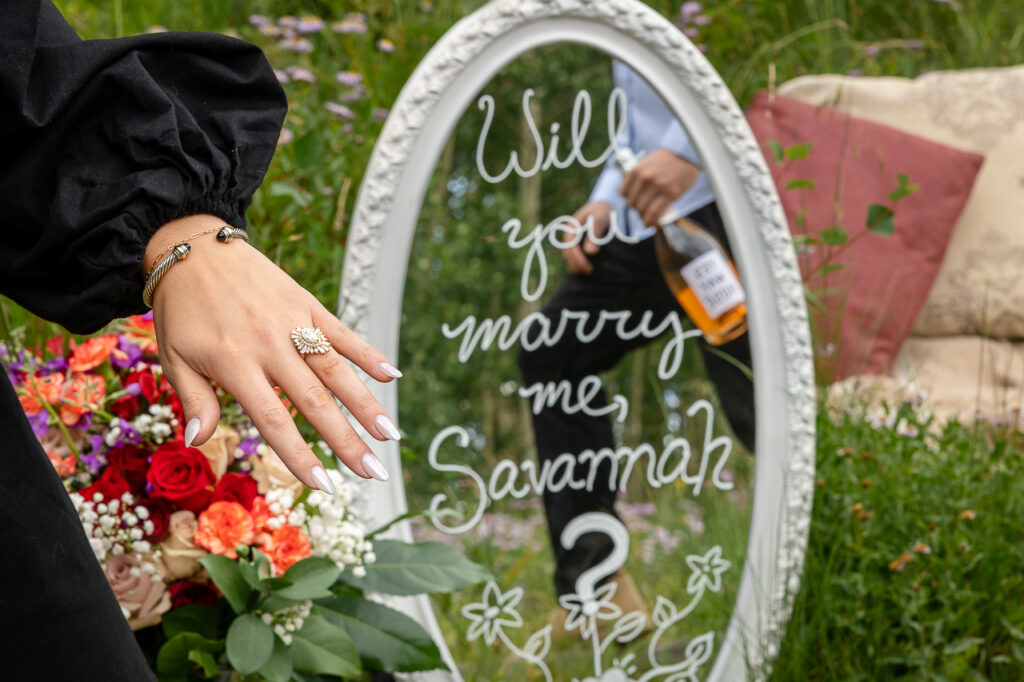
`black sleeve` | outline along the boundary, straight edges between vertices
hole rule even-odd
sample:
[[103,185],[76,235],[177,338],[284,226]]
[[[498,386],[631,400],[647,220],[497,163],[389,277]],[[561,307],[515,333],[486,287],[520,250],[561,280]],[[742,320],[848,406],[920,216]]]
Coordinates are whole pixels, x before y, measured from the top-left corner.
[[173,219],[199,213],[211,213],[236,226],[244,226],[244,213],[272,158],[287,105],[283,91],[259,47],[220,34],[166,33],[107,40],[81,40],[49,1],[41,0],[3,0],[0,15],[0,291],[25,307],[76,332],[92,332],[113,318],[143,312],[141,267],[147,241],[159,227]]

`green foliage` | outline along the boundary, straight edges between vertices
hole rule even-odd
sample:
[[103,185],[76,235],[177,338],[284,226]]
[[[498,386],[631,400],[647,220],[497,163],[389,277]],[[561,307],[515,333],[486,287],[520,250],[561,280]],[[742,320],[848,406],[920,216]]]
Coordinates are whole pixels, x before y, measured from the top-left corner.
[[237,617],[232,623],[227,633],[226,646],[227,657],[233,668],[242,674],[249,674],[255,672],[264,666],[269,660],[273,650],[275,636],[273,630],[256,615],[249,613],[245,613]]
[[348,571],[342,574],[341,581],[363,589],[387,594],[404,595],[451,592],[490,579],[490,573],[480,565],[471,561],[464,555],[450,546],[437,542],[416,543],[412,544],[391,540],[379,540],[373,543],[377,561],[366,566],[366,577],[357,579]]

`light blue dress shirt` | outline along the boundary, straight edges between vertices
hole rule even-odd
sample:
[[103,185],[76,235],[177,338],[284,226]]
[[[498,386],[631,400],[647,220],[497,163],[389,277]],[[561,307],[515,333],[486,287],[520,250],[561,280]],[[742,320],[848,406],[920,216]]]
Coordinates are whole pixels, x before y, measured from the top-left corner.
[[[618,141],[619,147],[626,147],[639,156],[663,148],[700,167],[701,162],[685,130],[666,104],[644,79],[622,62],[613,61],[612,67],[614,84],[625,92],[627,117],[626,126]],[[624,177],[616,166],[613,155],[606,164],[591,193],[590,200],[609,203],[618,213],[619,224],[633,239],[647,239],[655,233],[655,229],[644,225],[637,212],[627,207],[625,200],[619,192]],[[716,200],[705,172],[701,171],[690,189],[671,205],[684,217]]]

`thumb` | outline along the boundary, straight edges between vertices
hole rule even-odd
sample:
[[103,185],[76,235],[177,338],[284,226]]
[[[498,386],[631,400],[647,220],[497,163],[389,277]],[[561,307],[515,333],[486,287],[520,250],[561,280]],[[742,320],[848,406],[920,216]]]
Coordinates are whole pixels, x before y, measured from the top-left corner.
[[220,407],[215,393],[208,380],[178,358],[164,363],[165,374],[177,393],[184,411],[186,422],[184,437],[186,446],[195,446],[203,444],[213,435],[220,418]]

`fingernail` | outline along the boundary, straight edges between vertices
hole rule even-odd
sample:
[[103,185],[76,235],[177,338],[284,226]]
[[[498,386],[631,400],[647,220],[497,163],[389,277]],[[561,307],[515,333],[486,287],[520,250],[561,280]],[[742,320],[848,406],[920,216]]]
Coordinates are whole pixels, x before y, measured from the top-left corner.
[[392,378],[401,378],[404,374],[394,366],[388,362],[384,361],[384,362],[379,363],[379,367],[382,372],[386,375]]
[[317,465],[312,468],[311,475],[318,489],[330,495],[334,495],[336,491],[335,486],[328,476],[325,470],[322,466]]
[[382,433],[388,437],[389,439],[397,441],[401,439],[401,435],[399,431],[392,421],[386,415],[380,415],[375,418],[375,423]]
[[185,447],[191,447],[192,443],[197,435],[200,428],[200,420],[195,417],[188,421],[184,433]]
[[365,471],[371,475],[375,479],[381,481],[387,481],[390,477],[388,472],[378,458],[371,453],[365,453],[360,459]]

